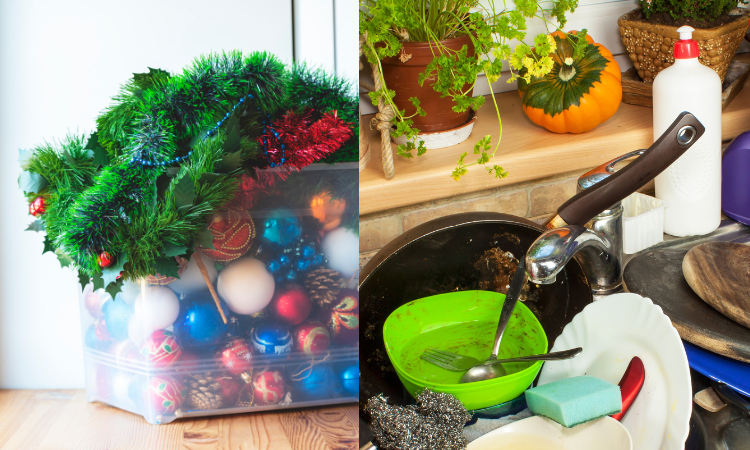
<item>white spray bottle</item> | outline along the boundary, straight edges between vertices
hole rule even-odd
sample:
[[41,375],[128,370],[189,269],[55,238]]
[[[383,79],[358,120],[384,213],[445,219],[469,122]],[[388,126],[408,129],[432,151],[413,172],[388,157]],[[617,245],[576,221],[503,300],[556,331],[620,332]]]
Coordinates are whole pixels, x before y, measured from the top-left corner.
[[674,53],[675,63],[659,73],[653,83],[653,133],[656,140],[682,111],[689,111],[705,126],[705,134],[673,164],[655,179],[656,197],[669,203],[664,212],[664,232],[674,236],[704,235],[718,228],[721,218],[721,80],[716,72],[700,63],[698,59],[699,49],[697,42],[692,39],[693,28],[684,26],[677,29],[681,39],[675,43]]

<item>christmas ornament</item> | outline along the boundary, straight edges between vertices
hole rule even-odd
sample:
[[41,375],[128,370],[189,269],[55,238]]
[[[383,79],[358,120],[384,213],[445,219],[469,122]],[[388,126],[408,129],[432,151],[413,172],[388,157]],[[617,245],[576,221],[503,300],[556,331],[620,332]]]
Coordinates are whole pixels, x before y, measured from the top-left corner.
[[185,395],[185,391],[182,384],[176,379],[172,377],[164,375],[150,377],[148,381],[148,400],[151,407],[156,415],[172,414],[182,407]]
[[245,210],[225,209],[214,214],[208,227],[212,236],[214,249],[199,246],[197,249],[203,254],[217,261],[225,262],[234,260],[244,255],[249,249],[255,236],[255,229],[253,221]]
[[219,296],[224,300],[231,311],[240,314],[250,314],[258,312],[267,306],[273,297],[275,284],[273,277],[266,269],[265,264],[254,258],[246,257],[234,261],[224,268],[218,278],[217,289]]
[[[199,267],[194,253],[188,262],[183,258],[179,259],[185,263],[184,270],[181,265],[180,278],[173,282],[169,283],[168,287],[178,294],[189,294],[208,289],[202,273]],[[203,262],[211,283],[214,283],[217,277],[217,272],[214,260],[205,255],[201,257]]]
[[236,377],[225,375],[217,378],[216,381],[222,386],[221,393],[225,407],[231,407],[236,405],[241,391],[246,384]]
[[106,342],[112,341],[112,338],[107,328],[104,318],[99,318],[94,324],[96,336],[99,341]]
[[396,450],[431,450],[435,449],[454,450],[464,450],[468,443],[463,434],[464,425],[472,418],[462,403],[451,394],[433,392],[426,388],[417,398],[417,405],[399,406],[388,404],[387,399],[380,394],[368,400],[366,408],[371,418],[371,428],[379,447]]
[[115,370],[110,367],[99,364],[96,366],[95,381],[97,392],[97,399],[101,401],[106,401],[111,398],[113,394],[112,385],[112,380]]
[[321,246],[324,257],[328,260],[327,267],[341,273],[344,278],[351,278],[359,268],[359,258],[358,254],[359,242],[359,238],[352,231],[345,228],[338,228],[325,235],[322,241]]
[[303,274],[319,267],[324,261],[322,254],[317,249],[317,241],[308,237],[298,237],[287,247],[281,249],[277,256],[270,259],[267,263],[267,268],[274,276],[277,283],[294,282],[301,278]]
[[326,327],[320,322],[311,320],[303,323],[294,329],[294,351],[301,352],[309,356],[315,356],[328,349],[330,344],[330,335]]
[[292,335],[287,327],[276,323],[264,323],[255,327],[251,342],[256,354],[275,355],[281,355],[289,353],[292,349],[293,343]]
[[289,381],[290,388],[294,393],[294,397],[296,401],[308,401],[331,398],[334,393],[336,382],[336,376],[330,364],[312,364],[308,363],[293,368],[290,372]]
[[134,309],[135,317],[139,318],[147,329],[154,330],[164,329],[170,326],[177,319],[180,309],[180,304],[176,296],[173,291],[166,287],[156,286],[143,289],[142,293],[136,298]]
[[324,268],[320,268],[312,271],[305,276],[304,285],[308,292],[313,303],[321,309],[326,309],[332,307],[337,300],[342,287],[344,283],[344,280],[340,273],[334,270]]
[[269,405],[273,405],[279,403],[283,398],[286,392],[286,388],[284,378],[280,371],[273,370],[266,370],[258,373],[253,377],[252,384],[253,391],[256,404]]
[[263,237],[267,240],[281,247],[287,246],[300,236],[301,232],[301,223],[299,218],[293,210],[285,207],[278,208],[264,211],[263,218]]
[[[179,278],[163,275],[156,273],[156,274],[145,277],[145,281],[150,285],[165,286],[174,282],[178,280]],[[187,267],[188,260],[180,256],[174,258],[179,265],[178,275],[182,275]]]
[[331,309],[320,311],[318,317],[322,322],[326,324],[334,342],[341,345],[349,345],[358,343],[359,331],[359,314],[358,291],[354,289],[343,289],[340,293],[335,304]]
[[357,361],[345,367],[338,373],[339,381],[344,391],[345,395],[353,397],[359,397],[359,362]]
[[130,305],[122,301],[112,300],[114,301],[107,301],[102,308],[104,320],[105,320],[107,329],[111,337],[118,341],[122,341],[128,337],[128,326],[130,319],[133,315],[133,307]]
[[114,257],[108,252],[104,251],[98,254],[98,263],[100,267],[105,268],[109,267],[110,266],[114,263]]
[[200,369],[202,365],[205,365],[204,359],[199,354],[189,351],[183,350],[179,359],[172,368],[175,372],[193,372]]
[[87,329],[84,335],[84,340],[85,346],[92,349],[97,350],[103,351],[106,347],[108,343],[103,341],[98,338],[97,333],[96,324],[91,324]]
[[146,327],[140,319],[140,318],[134,315],[129,321],[127,330],[128,336],[128,340],[132,341],[136,345],[140,346],[144,341],[150,335],[153,330]]
[[111,300],[111,296],[102,289],[93,292],[93,284],[87,284],[83,291],[84,303],[86,309],[93,318],[98,319],[102,317],[103,315],[102,307],[107,300]]
[[35,198],[29,206],[29,212],[32,216],[37,217],[43,215],[46,211],[46,203],[44,197],[38,196],[40,197]]
[[170,366],[176,362],[179,358],[181,353],[181,347],[179,343],[172,332],[164,330],[157,330],[152,333],[141,346],[141,353],[144,357],[147,363],[156,368],[162,369]]
[[306,292],[301,286],[294,284],[290,284],[276,291],[272,300],[268,307],[274,317],[285,324],[290,325],[297,325],[303,322],[309,316],[312,306],[310,300]]
[[184,347],[199,346],[208,346],[217,344],[226,334],[227,326],[223,321],[217,309],[211,296],[206,292],[188,296],[180,302],[181,306],[180,312],[173,325],[174,332],[178,340]]
[[117,343],[114,351],[116,364],[121,367],[131,367],[137,364],[141,359],[139,350],[135,343],[129,339],[128,339],[118,343]]
[[136,297],[141,294],[141,286],[139,282],[128,281],[124,281],[121,288],[121,291],[117,293],[115,297],[116,301],[121,300],[129,304],[134,305]]
[[129,391],[130,384],[134,376],[133,374],[125,371],[118,370],[114,375],[112,379],[112,392],[116,406],[133,412],[136,408],[136,405],[133,399],[131,399]]
[[313,216],[322,224],[322,231],[330,231],[341,225],[341,218],[346,208],[346,202],[343,198],[333,199],[330,193],[326,192],[313,197],[310,204]]
[[206,410],[218,409],[224,406],[222,391],[222,386],[214,377],[212,373],[206,372],[207,373],[189,375],[185,380],[186,387],[185,404],[189,409]]
[[299,170],[316,161],[334,152],[342,145],[352,137],[352,131],[349,126],[339,118],[336,112],[323,114],[320,120],[313,122],[310,114],[301,115],[290,112],[275,120],[271,126],[266,126],[262,135],[257,138],[257,142],[265,149],[266,157],[271,167],[286,164]]
[[235,375],[240,375],[247,383],[252,374],[253,358],[250,346],[243,338],[235,337],[227,341],[219,351],[216,356],[219,360],[222,367],[226,370]]

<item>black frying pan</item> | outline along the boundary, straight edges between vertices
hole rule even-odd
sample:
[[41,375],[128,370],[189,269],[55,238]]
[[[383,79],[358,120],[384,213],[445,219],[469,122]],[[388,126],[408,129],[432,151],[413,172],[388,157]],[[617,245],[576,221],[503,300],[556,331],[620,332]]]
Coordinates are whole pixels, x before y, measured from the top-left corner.
[[[383,393],[396,405],[412,402],[412,398],[403,388],[388,358],[383,342],[382,327],[389,314],[403,304],[419,298],[457,290],[478,289],[478,275],[473,265],[486,250],[498,247],[520,259],[545,229],[569,224],[584,225],[600,212],[628,196],[659,174],[681,155],[703,134],[704,128],[691,113],[683,113],[661,137],[641,156],[628,166],[575,196],[558,209],[558,213],[543,226],[516,216],[491,212],[458,214],[436,219],[411,229],[388,244],[373,257],[360,274],[360,446],[371,440],[368,417],[364,407],[370,397]],[[577,261],[569,263],[553,284],[532,287],[529,297],[534,300],[528,304],[546,331],[550,349],[566,324],[592,300],[590,285]]]

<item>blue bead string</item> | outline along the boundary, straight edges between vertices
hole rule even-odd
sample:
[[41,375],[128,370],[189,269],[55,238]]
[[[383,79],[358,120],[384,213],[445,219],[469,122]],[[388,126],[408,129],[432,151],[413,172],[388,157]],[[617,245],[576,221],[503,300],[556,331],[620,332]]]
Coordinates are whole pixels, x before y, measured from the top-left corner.
[[[186,154],[186,155],[174,158],[168,161],[162,161],[158,162],[147,160],[133,156],[130,162],[131,164],[136,163],[140,164],[141,166],[152,167],[158,167],[169,166],[180,163],[188,158],[193,154],[193,149]],[[243,97],[232,107],[231,111],[227,112],[223,118],[210,130],[206,134],[203,139],[203,140],[207,139],[217,132],[220,127],[229,119],[232,113],[248,99],[252,99],[254,98],[252,94],[248,94],[247,96]],[[270,116],[266,116],[267,119]]]

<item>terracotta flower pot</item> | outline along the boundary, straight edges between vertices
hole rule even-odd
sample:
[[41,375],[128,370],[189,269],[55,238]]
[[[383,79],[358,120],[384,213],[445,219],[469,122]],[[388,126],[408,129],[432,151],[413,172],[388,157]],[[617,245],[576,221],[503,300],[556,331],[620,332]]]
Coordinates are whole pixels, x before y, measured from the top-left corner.
[[[408,98],[416,97],[420,100],[422,108],[426,111],[426,115],[413,117],[414,126],[423,132],[432,132],[452,129],[464,124],[469,120],[469,111],[455,113],[451,108],[456,105],[449,96],[441,98],[439,93],[434,91],[432,87],[433,79],[427,79],[423,87],[418,84],[419,76],[439,51],[437,47],[427,42],[404,42],[402,51],[398,56],[382,59],[383,76],[387,87],[395,91],[394,102],[399,110],[405,110],[407,116],[414,114],[416,110]],[[468,56],[474,56],[474,47],[469,35],[465,35],[460,37],[441,41],[442,45],[452,50],[460,50],[464,45],[468,46]]]
[[[637,71],[642,80],[648,83],[652,83],[656,75],[663,69],[672,65],[674,61],[673,52],[674,43],[679,39],[676,26],[672,26],[648,23],[644,18],[639,18],[641,10],[637,9],[621,16],[618,20],[622,40]],[[701,63],[715,70],[723,81],[730,63],[743,39],[748,27],[748,10],[737,8],[731,12],[737,15],[736,19],[723,25],[707,29],[696,29],[692,38],[697,41],[700,49],[699,59]]]

